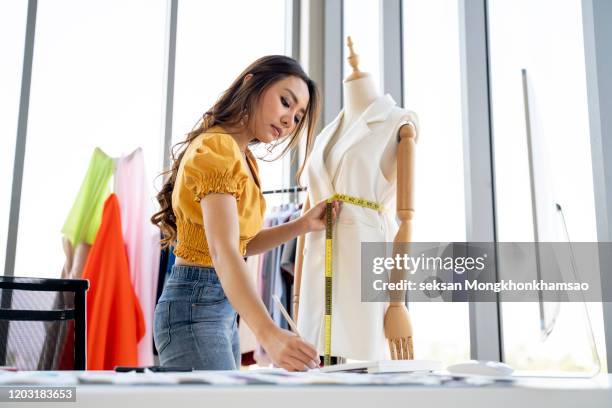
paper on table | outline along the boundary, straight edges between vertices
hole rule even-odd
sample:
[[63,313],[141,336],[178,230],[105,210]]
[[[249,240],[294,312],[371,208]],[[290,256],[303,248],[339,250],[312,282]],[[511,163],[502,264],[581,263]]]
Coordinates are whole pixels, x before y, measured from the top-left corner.
[[193,371],[195,372],[167,373],[174,378],[181,384],[200,384],[223,385],[240,385],[248,383],[245,379],[238,378],[228,375],[229,371],[220,372],[216,371]]
[[95,371],[86,371],[78,374],[77,376],[79,383],[86,384],[113,384],[114,380],[115,373],[111,372]]
[[326,366],[319,369],[323,372],[334,372],[365,371],[369,373],[404,373],[429,372],[442,369],[442,364],[440,361],[430,360],[379,360],[375,361],[363,361]]
[[84,384],[111,384],[140,385],[153,384],[160,385],[195,384],[228,385],[269,384],[293,386],[300,385],[379,385],[450,386],[482,386],[498,382],[493,379],[461,378],[440,373],[430,374],[402,373],[380,374],[354,373],[350,372],[326,373],[316,369],[305,372],[289,372],[282,369],[264,369],[248,371],[203,371],[168,373],[154,373],[148,370],[143,373],[130,372],[126,373],[119,373],[108,371],[86,371],[77,373],[69,372],[29,371],[0,373],[0,384],[41,384],[50,385],[83,383]]
[[11,372],[5,371],[7,372],[0,372],[0,384],[53,384],[51,385],[60,384],[77,384],[77,379],[75,375],[71,373],[65,373],[46,371],[25,371]]
[[78,374],[78,378],[79,382],[87,384],[122,384],[126,385],[141,384],[176,384],[179,382],[166,373],[154,373],[147,369],[145,369],[144,373],[138,373],[134,371],[125,373],[112,372],[106,371],[86,371]]
[[143,373],[138,373],[134,371],[126,373],[115,373],[117,374],[114,381],[114,384],[176,384],[179,382],[167,373],[155,373],[145,368]]
[[318,384],[343,385],[364,385],[377,384],[381,385],[400,384],[429,385],[436,385],[440,384],[440,380],[436,377],[424,375],[406,374],[372,374],[347,372],[325,373],[317,369],[311,370],[304,372],[291,372],[281,369],[263,369],[244,372],[232,372],[228,375],[236,376],[244,379],[251,383],[264,383],[280,385],[295,385]]

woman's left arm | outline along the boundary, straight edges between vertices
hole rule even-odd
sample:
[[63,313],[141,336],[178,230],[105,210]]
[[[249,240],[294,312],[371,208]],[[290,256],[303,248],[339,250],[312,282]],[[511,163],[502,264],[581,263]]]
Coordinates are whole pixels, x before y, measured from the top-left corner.
[[[298,236],[311,232],[325,229],[325,213],[326,201],[321,201],[300,217],[296,219],[277,226],[262,229],[248,244],[246,250],[246,256],[250,256],[266,252]],[[341,202],[334,202],[333,215],[332,219],[334,222],[341,207]]]

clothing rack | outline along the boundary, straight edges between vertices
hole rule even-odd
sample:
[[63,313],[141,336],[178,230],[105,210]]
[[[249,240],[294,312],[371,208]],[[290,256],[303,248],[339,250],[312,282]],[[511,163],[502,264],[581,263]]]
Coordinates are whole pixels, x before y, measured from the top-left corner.
[[307,187],[293,186],[292,187],[280,189],[263,191],[262,194],[268,194],[287,193],[295,193],[308,190],[307,189]]

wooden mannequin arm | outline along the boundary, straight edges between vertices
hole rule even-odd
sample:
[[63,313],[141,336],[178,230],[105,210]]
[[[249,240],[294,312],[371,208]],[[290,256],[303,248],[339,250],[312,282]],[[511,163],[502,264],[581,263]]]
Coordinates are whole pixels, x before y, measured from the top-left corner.
[[[299,303],[299,299],[301,284],[301,280],[303,260],[304,239],[305,239],[304,235],[297,236],[296,253],[294,269],[293,302],[292,300],[293,306],[292,310],[293,312],[293,319],[297,324],[298,318]],[[302,216],[310,207],[309,198],[307,197],[303,205],[302,212]]]
[[[414,212],[413,202],[414,160],[414,153],[416,141],[416,126],[410,122],[401,127],[398,134],[397,169],[397,215],[400,221],[400,227],[394,239],[394,255],[402,252],[403,243],[411,242],[412,235],[412,220]],[[391,291],[390,302],[384,317],[384,328],[385,336],[389,344],[389,350],[392,359],[414,359],[413,334],[410,316],[405,304],[405,291]],[[390,275],[390,282],[399,282],[402,278],[403,272],[393,270]]]
[[[401,127],[398,132],[397,171],[397,193],[396,206],[397,216],[400,221],[400,225],[397,233],[394,239],[394,243],[397,244],[397,248],[403,251],[402,244],[411,242],[412,238],[412,220],[414,213],[414,153],[416,142],[416,127],[411,121]],[[392,305],[404,304],[405,292],[403,296],[399,292],[398,296],[392,296]],[[403,276],[392,276],[390,281],[399,281]]]
[[[414,152],[416,144],[416,129],[414,124],[411,122],[402,126],[399,131],[398,138],[397,167],[397,215],[401,222],[400,228],[396,236],[395,242],[410,242],[412,237],[412,231],[411,224],[414,213]],[[401,228],[402,223],[405,228]]]

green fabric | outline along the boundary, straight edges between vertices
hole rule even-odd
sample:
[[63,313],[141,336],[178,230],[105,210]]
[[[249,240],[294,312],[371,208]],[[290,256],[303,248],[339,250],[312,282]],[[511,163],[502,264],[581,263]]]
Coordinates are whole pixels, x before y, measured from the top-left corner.
[[109,182],[114,172],[114,162],[112,158],[108,156],[97,147],[93,153],[88,169],[79,191],[62,229],[64,236],[69,239],[73,247],[82,242],[93,244],[97,232],[100,225],[104,203],[110,192]]

